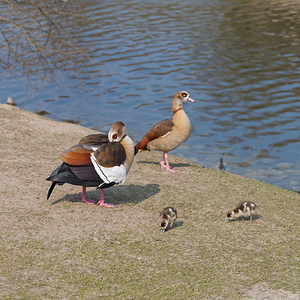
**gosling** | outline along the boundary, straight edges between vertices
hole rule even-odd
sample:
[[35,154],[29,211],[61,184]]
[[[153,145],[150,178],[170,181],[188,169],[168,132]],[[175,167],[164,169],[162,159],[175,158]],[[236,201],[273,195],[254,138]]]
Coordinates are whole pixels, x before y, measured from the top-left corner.
[[248,201],[241,201],[241,202],[237,204],[236,208],[227,212],[228,221],[234,218],[238,218],[242,216],[245,217],[249,216],[249,220],[253,221],[253,215],[255,211],[258,207],[254,202]]
[[162,232],[165,232],[168,228],[172,227],[174,222],[176,221],[177,217],[177,211],[175,208],[171,207],[165,207],[160,213],[161,220],[161,224]]

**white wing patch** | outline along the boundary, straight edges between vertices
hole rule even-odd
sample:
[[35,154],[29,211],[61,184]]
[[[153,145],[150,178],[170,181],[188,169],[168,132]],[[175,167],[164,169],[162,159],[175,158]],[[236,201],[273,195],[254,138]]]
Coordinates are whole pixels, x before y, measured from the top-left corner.
[[91,155],[91,160],[95,169],[97,173],[104,182],[108,184],[109,183],[114,182],[118,184],[122,184],[125,182],[126,178],[126,170],[123,164],[119,166],[109,167],[110,168],[104,167],[98,164],[95,157],[93,153]]
[[160,137],[163,138],[167,136],[172,132],[170,131],[165,134]]

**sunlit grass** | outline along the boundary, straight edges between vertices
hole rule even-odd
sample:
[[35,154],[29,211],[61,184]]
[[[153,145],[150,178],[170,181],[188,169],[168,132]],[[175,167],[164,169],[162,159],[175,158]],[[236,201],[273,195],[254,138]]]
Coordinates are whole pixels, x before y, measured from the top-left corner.
[[[162,171],[157,163],[162,156],[158,153],[148,153],[138,154],[125,185],[111,188],[105,192],[106,199],[116,204],[114,210],[80,203],[80,188],[66,185],[55,190],[50,201],[45,200],[49,184],[44,180],[46,172],[40,165],[55,167],[57,152],[42,141],[60,140],[64,144],[71,144],[74,139],[74,132],[67,130],[58,137],[48,133],[48,128],[62,124],[36,116],[34,120],[44,122],[46,126],[44,131],[33,124],[29,129],[33,133],[37,130],[42,131],[41,140],[32,151],[37,160],[29,164],[27,159],[17,161],[20,172],[16,180],[9,172],[15,164],[15,157],[8,154],[3,162],[6,183],[5,199],[1,199],[0,274],[0,299],[11,299],[63,298],[70,299],[213,299],[217,297],[228,299],[243,299],[256,283],[266,283],[271,290],[281,289],[299,294],[300,278],[299,225],[299,195],[262,182],[223,172],[203,168],[181,159],[170,156],[170,161],[181,171],[173,175]],[[231,222],[226,221],[226,212],[242,200],[253,200],[259,207],[252,222],[241,219]],[[159,224],[159,211],[170,204],[178,210],[178,218],[172,229],[162,234]],[[33,140],[27,139],[22,144],[16,143],[18,139],[10,141],[9,149],[18,149],[18,153],[25,153]],[[20,123],[10,126],[29,126],[32,114],[16,110]],[[89,190],[89,195],[95,198],[99,197],[99,191]],[[76,130],[90,131],[76,126]]]

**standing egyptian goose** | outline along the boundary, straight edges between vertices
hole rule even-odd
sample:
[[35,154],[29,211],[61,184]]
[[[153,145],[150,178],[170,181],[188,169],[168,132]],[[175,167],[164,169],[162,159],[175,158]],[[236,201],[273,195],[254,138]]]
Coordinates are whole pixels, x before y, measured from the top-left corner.
[[238,218],[242,216],[247,217],[245,216],[249,216],[249,220],[253,220],[253,215],[255,211],[258,207],[254,202],[248,201],[242,201],[237,204],[235,209],[228,211],[227,214],[228,220],[230,220],[234,218]]
[[184,91],[179,91],[174,95],[172,105],[173,118],[161,121],[155,124],[151,130],[149,130],[139,143],[136,146],[136,151],[152,150],[163,151],[163,158],[160,164],[162,168],[163,168],[170,172],[178,172],[170,166],[168,160],[168,152],[173,150],[179,146],[190,137],[192,129],[190,121],[182,107],[182,103],[187,101],[196,102],[190,96],[188,92]]
[[[62,153],[60,157],[64,162],[46,179],[53,182],[48,192],[47,198],[48,200],[56,184],[61,185],[65,183],[82,186],[82,202],[91,203],[106,207],[113,207],[113,205],[108,203],[104,203],[104,189],[112,186],[116,184],[123,184],[132,164],[134,156],[134,143],[127,134],[127,130],[125,126],[122,122],[118,121],[112,127],[107,135],[102,133],[89,135],[81,139],[79,143],[68,150]],[[100,201],[90,200],[86,198],[86,187],[96,187],[101,190]]]

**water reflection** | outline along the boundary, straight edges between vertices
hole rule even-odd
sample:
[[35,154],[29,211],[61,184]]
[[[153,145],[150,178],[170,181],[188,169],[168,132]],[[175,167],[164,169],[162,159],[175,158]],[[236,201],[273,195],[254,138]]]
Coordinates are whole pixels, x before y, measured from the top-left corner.
[[[0,94],[14,97],[22,108],[35,111],[45,111],[50,113],[50,117],[61,120],[78,120],[80,124],[107,131],[114,120],[121,118],[137,141],[152,124],[170,116],[171,97],[177,90],[186,89],[198,100],[197,105],[185,106],[193,125],[192,137],[173,153],[208,167],[215,167],[222,156],[228,171],[264,180],[288,188],[300,190],[299,176],[300,164],[298,149],[300,140],[299,131],[300,92],[299,47],[299,17],[300,3],[292,1],[170,1],[145,3],[138,1],[86,1],[78,2],[70,1],[60,2],[56,10],[44,5],[42,9],[50,14],[51,18],[35,13],[39,26],[47,23],[52,48],[63,46],[63,51],[46,56],[47,62],[32,59],[29,65],[35,71],[29,72],[22,67],[22,61],[15,60],[13,71],[1,76]],[[24,1],[21,15],[7,7],[7,2],[1,2],[1,15],[14,17],[14,22],[28,20],[33,14],[26,13]],[[23,77],[23,73],[30,74],[30,87]],[[4,64],[0,64],[3,70],[10,69]],[[25,60],[28,51],[22,54]],[[6,51],[2,46],[0,54]],[[6,27],[1,23],[2,32]],[[66,53],[76,53],[72,57]]]

